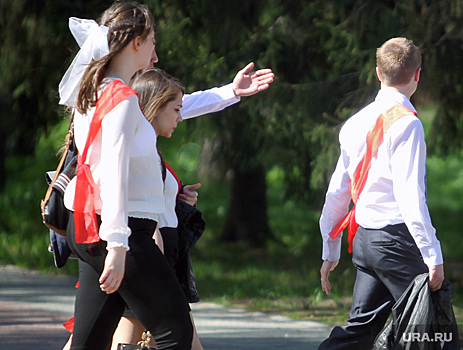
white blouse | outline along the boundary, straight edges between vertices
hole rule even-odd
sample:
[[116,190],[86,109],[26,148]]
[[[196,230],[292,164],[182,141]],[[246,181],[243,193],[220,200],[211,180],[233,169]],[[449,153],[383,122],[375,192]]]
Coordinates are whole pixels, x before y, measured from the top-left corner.
[[181,114],[183,119],[188,119],[197,117],[206,114],[220,111],[227,107],[240,101],[240,98],[235,96],[232,86],[232,83],[224,86],[202,91],[197,91],[191,94],[185,94],[182,101],[183,105],[181,109]]
[[[101,129],[89,149],[86,163],[89,164],[95,184],[95,207],[96,213],[101,215],[101,225],[99,231],[100,238],[108,242],[108,249],[112,247],[121,246],[128,249],[128,237],[131,231],[128,226],[128,217],[148,218],[157,221],[160,213],[164,212],[163,189],[160,160],[156,147],[156,135],[153,128],[140,109],[137,95],[133,95],[119,104],[103,118]],[[87,114],[82,115],[76,111],[74,118],[74,130],[77,149],[82,152],[85,145],[90,123],[96,108],[92,108]],[[72,210],[75,191],[75,177],[66,189],[64,201],[67,208]],[[111,80],[107,79],[104,83],[106,84]]]
[[[209,113],[217,112],[231,105],[240,101],[240,98],[235,96],[231,83],[228,85],[203,91],[198,91],[191,94],[184,95],[181,113],[183,119],[188,119]],[[159,215],[159,219],[158,224],[159,228],[166,227],[176,228],[178,225],[178,219],[175,210],[177,195],[179,190],[179,186],[177,181],[173,174],[166,168],[166,175],[164,191],[164,197],[165,211]]]
[[[144,218],[160,221],[160,214],[165,212],[164,184],[162,180],[160,159],[156,147],[156,135],[152,126],[146,119],[139,106],[138,97],[134,95],[122,102],[103,118],[101,129],[89,149],[86,163],[89,164],[96,185],[95,194],[95,209],[97,214],[101,215],[101,225],[99,231],[100,238],[108,242],[107,249],[120,246],[129,249],[128,238],[131,232],[128,226],[128,217]],[[221,110],[240,100],[234,94],[231,84],[222,87],[204,91],[185,96],[182,111],[182,117],[186,119]],[[82,152],[85,145],[90,123],[96,108],[92,108],[87,114],[82,115],[76,111],[74,118],[74,132],[77,149]],[[76,177],[67,186],[64,198],[65,206],[72,211],[75,192]],[[175,211],[175,196],[173,207],[170,203],[171,195],[169,194],[169,207]],[[102,86],[105,87],[112,79],[105,79]]]
[[178,219],[175,211],[177,195],[179,190],[179,185],[176,179],[172,173],[166,168],[166,175],[164,191],[164,197],[165,211],[159,215],[159,219],[158,224],[159,228],[168,227],[173,228],[177,228],[178,224]]
[[[376,229],[395,224],[405,223],[416,243],[427,265],[432,266],[444,263],[441,248],[430,219],[426,197],[426,148],[423,126],[418,118],[411,114],[395,122],[384,135],[384,139],[378,149],[377,157],[372,158],[369,174],[364,188],[357,202],[355,215],[357,223],[362,227]],[[416,112],[410,101],[403,94],[388,88],[379,91],[375,101],[350,118],[342,128],[339,137],[341,152],[337,165],[330,182],[320,220],[320,227],[323,240],[323,250],[322,259],[333,261],[339,259],[341,246],[341,234],[334,240],[329,237],[329,231],[348,213],[351,196],[349,189],[351,178],[365,151],[366,136],[380,114],[397,103],[399,103]]]

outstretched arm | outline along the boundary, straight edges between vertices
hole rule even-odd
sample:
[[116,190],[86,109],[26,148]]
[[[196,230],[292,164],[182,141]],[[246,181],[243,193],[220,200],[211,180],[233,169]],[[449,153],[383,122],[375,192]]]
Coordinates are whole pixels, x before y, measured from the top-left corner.
[[183,120],[197,117],[206,114],[220,111],[240,101],[241,96],[250,96],[255,94],[268,88],[273,81],[274,75],[271,69],[263,69],[251,72],[255,64],[251,62],[244,68],[237,73],[232,83],[226,85],[221,87],[202,91],[197,91],[191,94],[185,94],[183,98],[183,106],[181,110]]
[[237,97],[250,96],[267,89],[272,82],[274,78],[274,74],[271,69],[263,69],[251,72],[254,67],[254,63],[252,62],[245,67],[237,73],[233,81],[233,89]]

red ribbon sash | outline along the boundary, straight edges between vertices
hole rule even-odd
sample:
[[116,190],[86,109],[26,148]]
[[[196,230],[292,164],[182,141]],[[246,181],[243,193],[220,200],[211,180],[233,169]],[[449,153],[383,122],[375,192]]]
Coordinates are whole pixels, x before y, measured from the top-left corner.
[[116,106],[130,96],[136,94],[134,90],[119,80],[114,80],[104,90],[97,102],[95,112],[89,128],[89,132],[83,152],[78,154],[78,166],[74,204],[75,236],[76,243],[84,243],[88,244],[97,242],[100,240],[98,232],[98,227],[94,205],[95,200],[94,196],[95,190],[95,185],[89,165],[85,163],[89,147],[94,140],[100,129],[103,118]]
[[401,104],[396,104],[379,116],[373,128],[368,132],[366,140],[366,151],[362,159],[355,169],[353,176],[351,180],[350,189],[353,204],[352,208],[336,226],[332,230],[328,235],[333,239],[337,237],[347,226],[348,229],[348,252],[352,254],[352,243],[359,226],[355,219],[355,206],[367,180],[372,158],[377,156],[378,149],[383,140],[384,133],[391,127],[394,122],[403,117],[412,114],[416,116],[416,113]]

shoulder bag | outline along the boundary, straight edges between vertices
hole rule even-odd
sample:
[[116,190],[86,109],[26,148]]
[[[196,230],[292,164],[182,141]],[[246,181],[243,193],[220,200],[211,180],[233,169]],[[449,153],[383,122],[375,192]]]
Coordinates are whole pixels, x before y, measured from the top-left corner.
[[69,130],[66,136],[64,149],[57,167],[56,171],[50,171],[46,173],[46,180],[49,185],[45,197],[41,201],[41,210],[43,222],[49,229],[62,236],[66,237],[66,231],[69,215],[69,211],[65,208],[63,200],[64,193],[67,186],[76,173],[77,161],[77,149],[75,143],[73,132],[73,122],[74,112],[71,117]]

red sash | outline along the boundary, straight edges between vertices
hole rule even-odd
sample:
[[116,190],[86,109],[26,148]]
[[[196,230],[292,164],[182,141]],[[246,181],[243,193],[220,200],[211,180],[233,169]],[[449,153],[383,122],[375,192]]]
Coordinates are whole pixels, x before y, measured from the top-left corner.
[[365,185],[370,168],[372,158],[377,156],[378,149],[383,140],[383,136],[393,123],[403,117],[412,114],[416,116],[416,113],[401,104],[396,104],[379,116],[374,126],[367,135],[366,142],[366,151],[362,159],[355,169],[353,176],[351,180],[350,189],[353,205],[352,209],[346,215],[332,230],[328,235],[333,239],[337,237],[347,226],[348,228],[348,252],[352,254],[352,243],[359,226],[355,219],[355,205]]
[[119,80],[113,80],[105,89],[97,102],[95,112],[90,125],[85,147],[82,154],[78,153],[78,166],[74,204],[73,204],[75,224],[75,239],[76,243],[84,243],[88,244],[98,242],[100,239],[98,232],[98,227],[94,205],[94,200],[95,184],[88,164],[85,164],[89,147],[94,140],[101,127],[102,119],[116,106],[130,96],[136,94],[135,91]]

